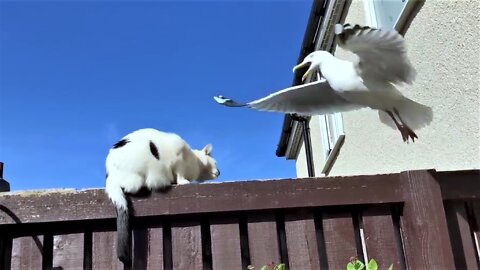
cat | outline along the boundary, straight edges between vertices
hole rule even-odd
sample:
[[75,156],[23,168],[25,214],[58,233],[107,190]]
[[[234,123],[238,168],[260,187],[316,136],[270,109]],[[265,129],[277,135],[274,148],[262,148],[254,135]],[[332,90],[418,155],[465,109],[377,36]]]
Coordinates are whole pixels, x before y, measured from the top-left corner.
[[115,206],[117,213],[117,256],[125,265],[130,266],[132,262],[131,257],[131,232],[129,224],[130,211],[128,202],[125,194],[135,194],[145,187],[149,190],[160,190],[175,184],[180,185],[187,184],[195,180],[200,182],[217,178],[220,174],[215,161],[211,156],[212,145],[208,144],[201,150],[194,150],[177,134],[164,132],[148,128],[134,131],[124,137],[111,148],[106,159],[106,193]]

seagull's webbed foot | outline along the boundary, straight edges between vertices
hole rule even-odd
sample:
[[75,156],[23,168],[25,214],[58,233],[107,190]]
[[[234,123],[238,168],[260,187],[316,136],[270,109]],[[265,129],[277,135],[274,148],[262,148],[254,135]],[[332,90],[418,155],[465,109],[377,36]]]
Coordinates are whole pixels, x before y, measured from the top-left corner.
[[418,140],[418,137],[412,129],[404,122],[396,108],[394,108],[394,112],[400,121],[401,125],[400,125],[399,129],[402,135],[403,140],[408,143],[408,139],[411,138],[413,143],[417,137]]
[[396,114],[400,121],[401,122],[397,121],[397,120],[391,111],[386,111],[386,112],[391,118],[394,122],[397,128],[400,132],[402,136],[403,141],[407,143],[408,143],[410,138],[411,138],[413,143],[418,137],[413,130],[404,123],[400,117],[399,113],[395,108],[394,110],[395,114]]
[[404,125],[400,125],[399,130],[400,131],[404,142],[408,143],[409,141],[407,140],[411,139],[413,143],[416,140],[414,139],[418,139],[418,137],[413,130],[411,130],[408,126]]

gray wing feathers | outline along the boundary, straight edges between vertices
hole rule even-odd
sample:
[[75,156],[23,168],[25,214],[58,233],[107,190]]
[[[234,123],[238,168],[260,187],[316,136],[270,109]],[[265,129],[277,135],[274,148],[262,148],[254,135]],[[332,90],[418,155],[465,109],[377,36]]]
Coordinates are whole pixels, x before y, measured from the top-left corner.
[[290,113],[295,113],[303,115],[312,115],[325,114],[353,110],[363,108],[361,106],[350,103],[335,93],[325,80],[321,80],[314,82],[292,87],[282,90],[260,99],[248,103],[247,106],[251,108],[263,111]]
[[362,27],[358,25],[353,26],[347,25],[336,25],[335,32],[337,35],[339,46],[356,54],[359,58],[357,65],[360,75],[364,78],[380,78],[393,83],[406,83],[411,84],[414,80],[416,76],[416,72],[408,59],[404,39],[399,33],[394,30],[387,31],[368,27]]

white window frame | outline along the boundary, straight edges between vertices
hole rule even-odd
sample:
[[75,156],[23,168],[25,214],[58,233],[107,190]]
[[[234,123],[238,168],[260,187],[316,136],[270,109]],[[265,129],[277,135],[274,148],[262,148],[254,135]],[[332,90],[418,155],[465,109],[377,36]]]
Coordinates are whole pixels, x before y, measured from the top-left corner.
[[323,156],[325,161],[321,173],[324,175],[328,175],[335,159],[338,154],[340,149],[343,144],[345,137],[344,130],[342,113],[337,113],[323,115],[319,115],[320,126],[321,130],[320,131],[322,144]]
[[[321,172],[324,175],[328,175],[329,172],[333,164],[334,159],[337,156],[345,137],[343,123],[342,113],[334,113],[332,114],[318,115],[320,123],[320,131],[322,147],[322,155],[324,159],[324,165]],[[320,73],[317,73],[315,77],[318,79],[320,78]]]
[[[405,0],[405,4],[396,21],[394,25],[394,29],[395,29],[402,34],[406,33],[406,29],[411,21],[415,16],[416,14],[424,4],[425,0]],[[374,1],[376,0],[364,0],[364,5],[366,24],[372,27],[379,27],[379,24],[376,15]]]

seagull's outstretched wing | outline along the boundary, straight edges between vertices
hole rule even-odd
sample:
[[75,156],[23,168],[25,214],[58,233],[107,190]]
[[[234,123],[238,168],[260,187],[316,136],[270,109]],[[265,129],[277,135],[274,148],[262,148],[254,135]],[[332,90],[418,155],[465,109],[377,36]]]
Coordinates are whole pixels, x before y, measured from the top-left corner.
[[393,30],[389,31],[356,25],[352,26],[349,24],[342,25],[338,23],[335,27],[335,32],[339,46],[354,53],[360,58],[357,67],[362,78],[374,78],[377,80],[382,80],[394,83],[406,83],[410,84],[415,80],[416,73],[407,56],[404,39],[397,31]]
[[263,98],[246,103],[239,103],[231,99],[221,96],[213,97],[219,104],[230,107],[247,107],[263,111],[290,113],[294,113],[307,116],[347,111],[354,110],[362,108],[362,106],[350,103],[337,94],[328,84],[325,79],[292,87],[273,93]]

